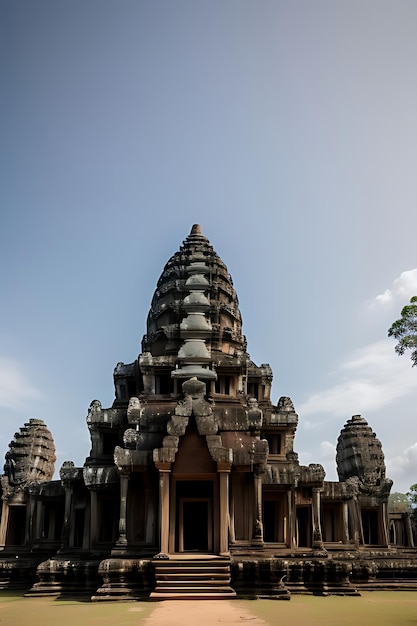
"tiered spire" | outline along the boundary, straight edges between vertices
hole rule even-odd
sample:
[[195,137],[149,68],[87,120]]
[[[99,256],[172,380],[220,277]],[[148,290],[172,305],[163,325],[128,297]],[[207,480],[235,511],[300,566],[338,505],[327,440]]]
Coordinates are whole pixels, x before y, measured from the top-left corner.
[[[212,327],[206,316],[210,309],[210,302],[205,294],[210,287],[210,284],[206,277],[210,270],[206,264],[204,256],[196,254],[193,261],[185,268],[188,276],[185,282],[185,289],[189,292],[182,302],[182,307],[186,314],[180,325],[180,336],[184,341],[178,353],[179,368],[175,370],[171,374],[173,378],[184,378],[197,377],[201,379],[216,379],[216,373],[210,367],[211,356],[204,340],[211,335]],[[190,234],[202,234],[200,225],[194,225]]]

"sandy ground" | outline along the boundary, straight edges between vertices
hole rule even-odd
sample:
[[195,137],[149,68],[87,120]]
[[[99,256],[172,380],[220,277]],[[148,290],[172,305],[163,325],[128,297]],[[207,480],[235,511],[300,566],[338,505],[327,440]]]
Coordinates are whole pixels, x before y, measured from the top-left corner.
[[192,600],[184,601],[170,600],[159,602],[155,607],[150,616],[143,621],[143,626],[210,626],[214,624],[227,624],[230,626],[234,626],[247,623],[256,626],[266,625],[264,620],[256,616],[237,601],[223,600],[210,600],[206,601]]
[[105,602],[95,603],[73,599],[42,598],[25,598],[20,595],[0,592],[0,626],[193,626],[252,624],[259,626],[417,626],[417,592],[364,592],[361,597],[338,597],[292,596],[290,601],[264,600],[178,600],[155,602]]

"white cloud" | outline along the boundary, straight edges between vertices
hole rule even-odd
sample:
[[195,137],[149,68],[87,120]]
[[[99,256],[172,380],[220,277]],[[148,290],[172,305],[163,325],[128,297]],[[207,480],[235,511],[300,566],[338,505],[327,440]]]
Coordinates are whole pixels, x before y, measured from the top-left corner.
[[392,302],[396,298],[401,299],[406,304],[413,295],[417,295],[417,268],[416,268],[402,272],[399,277],[394,280],[391,289],[387,288],[382,294],[377,295],[375,299],[370,304],[371,308],[377,305],[385,305]]
[[17,362],[11,359],[5,358],[0,358],[0,407],[8,409],[17,409],[23,406],[26,400],[41,396],[41,394],[28,380],[22,369],[21,365]]
[[336,456],[336,446],[332,443],[328,441],[324,441],[320,442],[320,457],[323,461],[327,460],[334,461]]
[[407,474],[414,478],[413,483],[417,482],[417,442],[407,447],[402,454],[386,461],[389,466],[391,474],[398,476],[405,474]]
[[353,351],[346,361],[340,365],[332,375],[338,381],[326,389],[313,393],[301,406],[297,407],[301,416],[312,414],[331,414],[336,417],[347,416],[385,407],[395,400],[414,391],[416,387],[416,376],[407,359],[401,360],[394,352],[390,343],[383,340]]

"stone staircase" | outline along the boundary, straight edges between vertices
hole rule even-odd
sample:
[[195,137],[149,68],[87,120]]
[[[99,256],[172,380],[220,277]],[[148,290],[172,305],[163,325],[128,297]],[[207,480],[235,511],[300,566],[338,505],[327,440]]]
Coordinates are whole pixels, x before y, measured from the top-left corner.
[[222,599],[233,598],[237,595],[230,585],[231,578],[230,571],[230,559],[219,557],[206,558],[202,556],[197,556],[193,558],[179,558],[171,557],[166,560],[154,560],[153,563],[155,568],[156,588],[150,595],[150,600],[187,599]]

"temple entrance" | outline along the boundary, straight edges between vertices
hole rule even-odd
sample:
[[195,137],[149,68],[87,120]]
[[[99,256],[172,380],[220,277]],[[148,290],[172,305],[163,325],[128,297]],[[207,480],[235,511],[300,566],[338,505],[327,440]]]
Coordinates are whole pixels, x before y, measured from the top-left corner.
[[180,503],[179,528],[180,532],[179,537],[179,552],[186,552],[191,551],[198,552],[206,552],[212,550],[212,532],[211,523],[212,519],[211,510],[211,499],[182,499]]
[[361,515],[361,519],[363,531],[364,544],[370,545],[374,545],[378,544],[378,512],[374,510],[362,510]]
[[311,535],[312,533],[310,508],[307,506],[297,506],[296,511],[296,533],[297,543],[298,547],[311,547]]
[[176,483],[176,552],[209,552],[213,551],[213,480],[178,480]]

